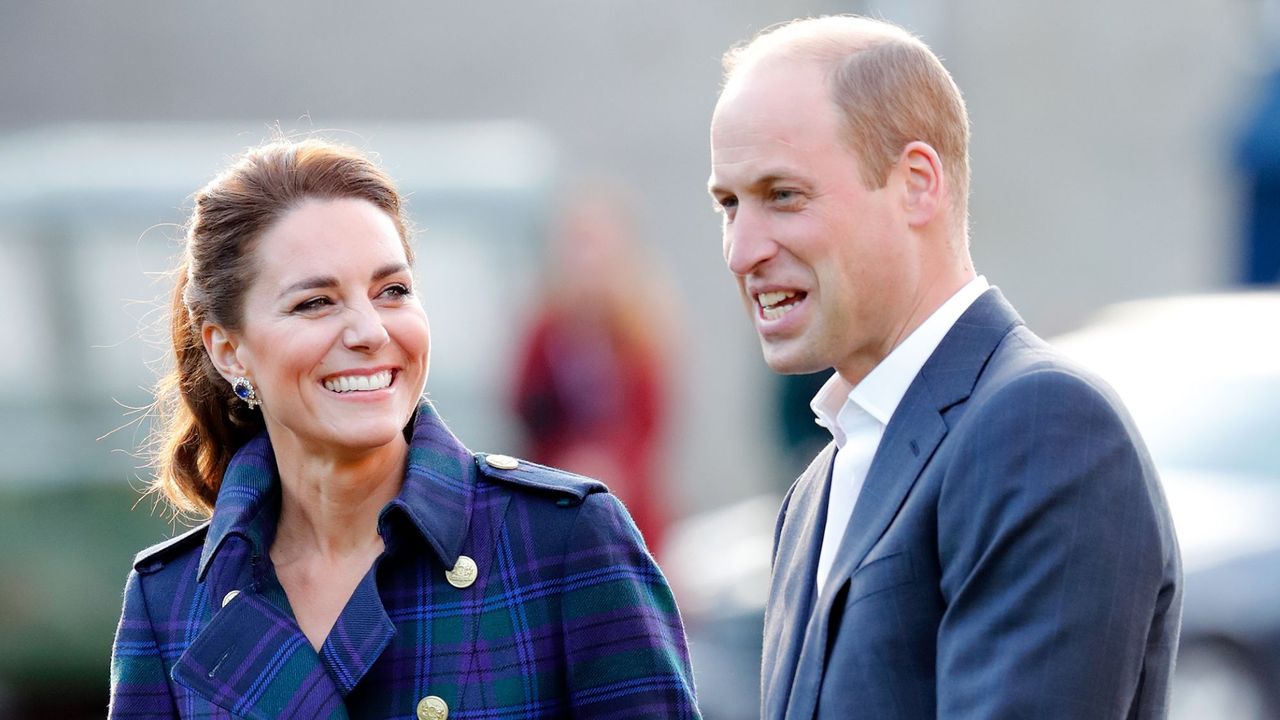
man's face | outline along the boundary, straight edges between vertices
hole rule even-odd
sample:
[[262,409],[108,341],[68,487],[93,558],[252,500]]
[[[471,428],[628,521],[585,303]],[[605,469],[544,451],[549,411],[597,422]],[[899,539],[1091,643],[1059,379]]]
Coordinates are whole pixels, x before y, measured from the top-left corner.
[[712,120],[712,171],[709,188],[723,215],[723,251],[759,335],[766,363],[777,373],[806,373],[834,367],[851,382],[858,382],[901,340],[918,294],[921,267],[914,239],[907,231],[902,208],[903,183],[892,173],[885,187],[869,191],[860,176],[860,162],[842,140],[838,111],[830,99],[826,76],[815,63],[774,58],[740,70],[723,92]]

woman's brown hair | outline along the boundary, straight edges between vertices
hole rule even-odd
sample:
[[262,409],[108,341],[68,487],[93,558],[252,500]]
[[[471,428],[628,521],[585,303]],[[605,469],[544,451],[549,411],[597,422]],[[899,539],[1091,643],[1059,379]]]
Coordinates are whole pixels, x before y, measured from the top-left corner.
[[253,253],[257,240],[281,217],[308,200],[364,199],[387,213],[393,219],[411,265],[412,258],[402,200],[391,179],[364,154],[350,147],[312,138],[301,140],[279,140],[251,149],[194,195],[194,208],[186,226],[185,248],[174,272],[175,282],[171,303],[172,370],[156,386],[156,423],[150,445],[156,472],[151,489],[166,498],[178,511],[207,516],[212,511],[226,466],[236,451],[265,427],[261,414],[236,397],[230,385],[213,366],[202,342],[202,326],[209,321],[231,331],[241,329],[243,298],[256,277]]

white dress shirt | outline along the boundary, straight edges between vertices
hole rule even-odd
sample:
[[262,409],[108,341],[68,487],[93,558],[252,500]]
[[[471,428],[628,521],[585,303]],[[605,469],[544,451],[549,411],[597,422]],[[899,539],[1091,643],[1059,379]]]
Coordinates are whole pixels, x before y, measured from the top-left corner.
[[870,466],[889,421],[917,374],[958,319],[980,295],[990,287],[984,276],[977,276],[955,293],[902,342],[856,386],[852,386],[836,372],[822,387],[811,402],[817,423],[830,431],[837,445],[824,534],[818,561],[816,583],[819,594],[829,574]]

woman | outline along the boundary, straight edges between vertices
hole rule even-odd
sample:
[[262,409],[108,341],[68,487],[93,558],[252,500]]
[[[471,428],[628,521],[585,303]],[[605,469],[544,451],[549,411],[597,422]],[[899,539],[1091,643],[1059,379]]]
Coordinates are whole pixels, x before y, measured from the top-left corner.
[[628,206],[621,192],[596,184],[569,192],[571,199],[559,216],[551,242],[542,300],[517,356],[513,403],[532,460],[603,479],[628,510],[653,554],[660,558],[668,512],[658,475],[666,431],[666,358],[671,356],[672,318],[679,314],[663,306],[672,296],[659,271],[648,262],[637,244]]
[[621,505],[595,481],[498,455],[473,455],[452,435],[422,396],[429,366],[429,328],[415,290],[401,200],[388,178],[366,158],[348,148],[309,140],[271,143],[250,152],[197,194],[173,298],[174,373],[161,383],[157,488],[180,509],[209,514],[209,523],[139,554],[128,582],[112,660],[111,717],[364,718],[697,717],[683,630],[669,589]]

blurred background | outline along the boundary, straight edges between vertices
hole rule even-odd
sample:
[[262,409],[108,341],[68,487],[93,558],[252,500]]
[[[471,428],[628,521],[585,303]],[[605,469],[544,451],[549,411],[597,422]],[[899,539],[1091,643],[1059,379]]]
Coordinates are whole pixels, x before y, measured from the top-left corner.
[[[420,281],[434,336],[429,392],[457,434],[474,449],[525,454],[601,476],[625,499],[672,580],[687,619],[700,693],[708,719],[755,716],[760,622],[776,501],[822,439],[807,408],[816,381],[769,374],[720,253],[719,223],[707,195],[708,123],[720,82],[719,54],[774,22],[805,15],[859,11],[910,27],[941,55],[966,95],[973,125],[972,241],[976,264],[1042,336],[1055,336],[1114,381],[1149,435],[1174,438],[1153,441],[1188,560],[1186,660],[1177,688],[1182,717],[1280,718],[1280,538],[1271,518],[1280,506],[1280,391],[1275,290],[1280,273],[1280,1],[1268,0],[1118,0],[1068,3],[920,0],[870,2],[557,0],[549,3],[158,3],[0,0],[0,309],[8,342],[0,363],[0,718],[86,718],[104,715],[110,644],[132,555],[177,529],[140,495],[148,388],[163,365],[165,294],[190,195],[238,152],[279,132],[320,133],[375,153],[408,194],[416,226]],[[1189,387],[1206,388],[1176,416],[1151,401]],[[1198,453],[1180,453],[1188,427],[1221,430],[1195,434]],[[1106,309],[1119,302],[1172,295],[1192,297]],[[1131,371],[1187,356],[1158,374]]]

